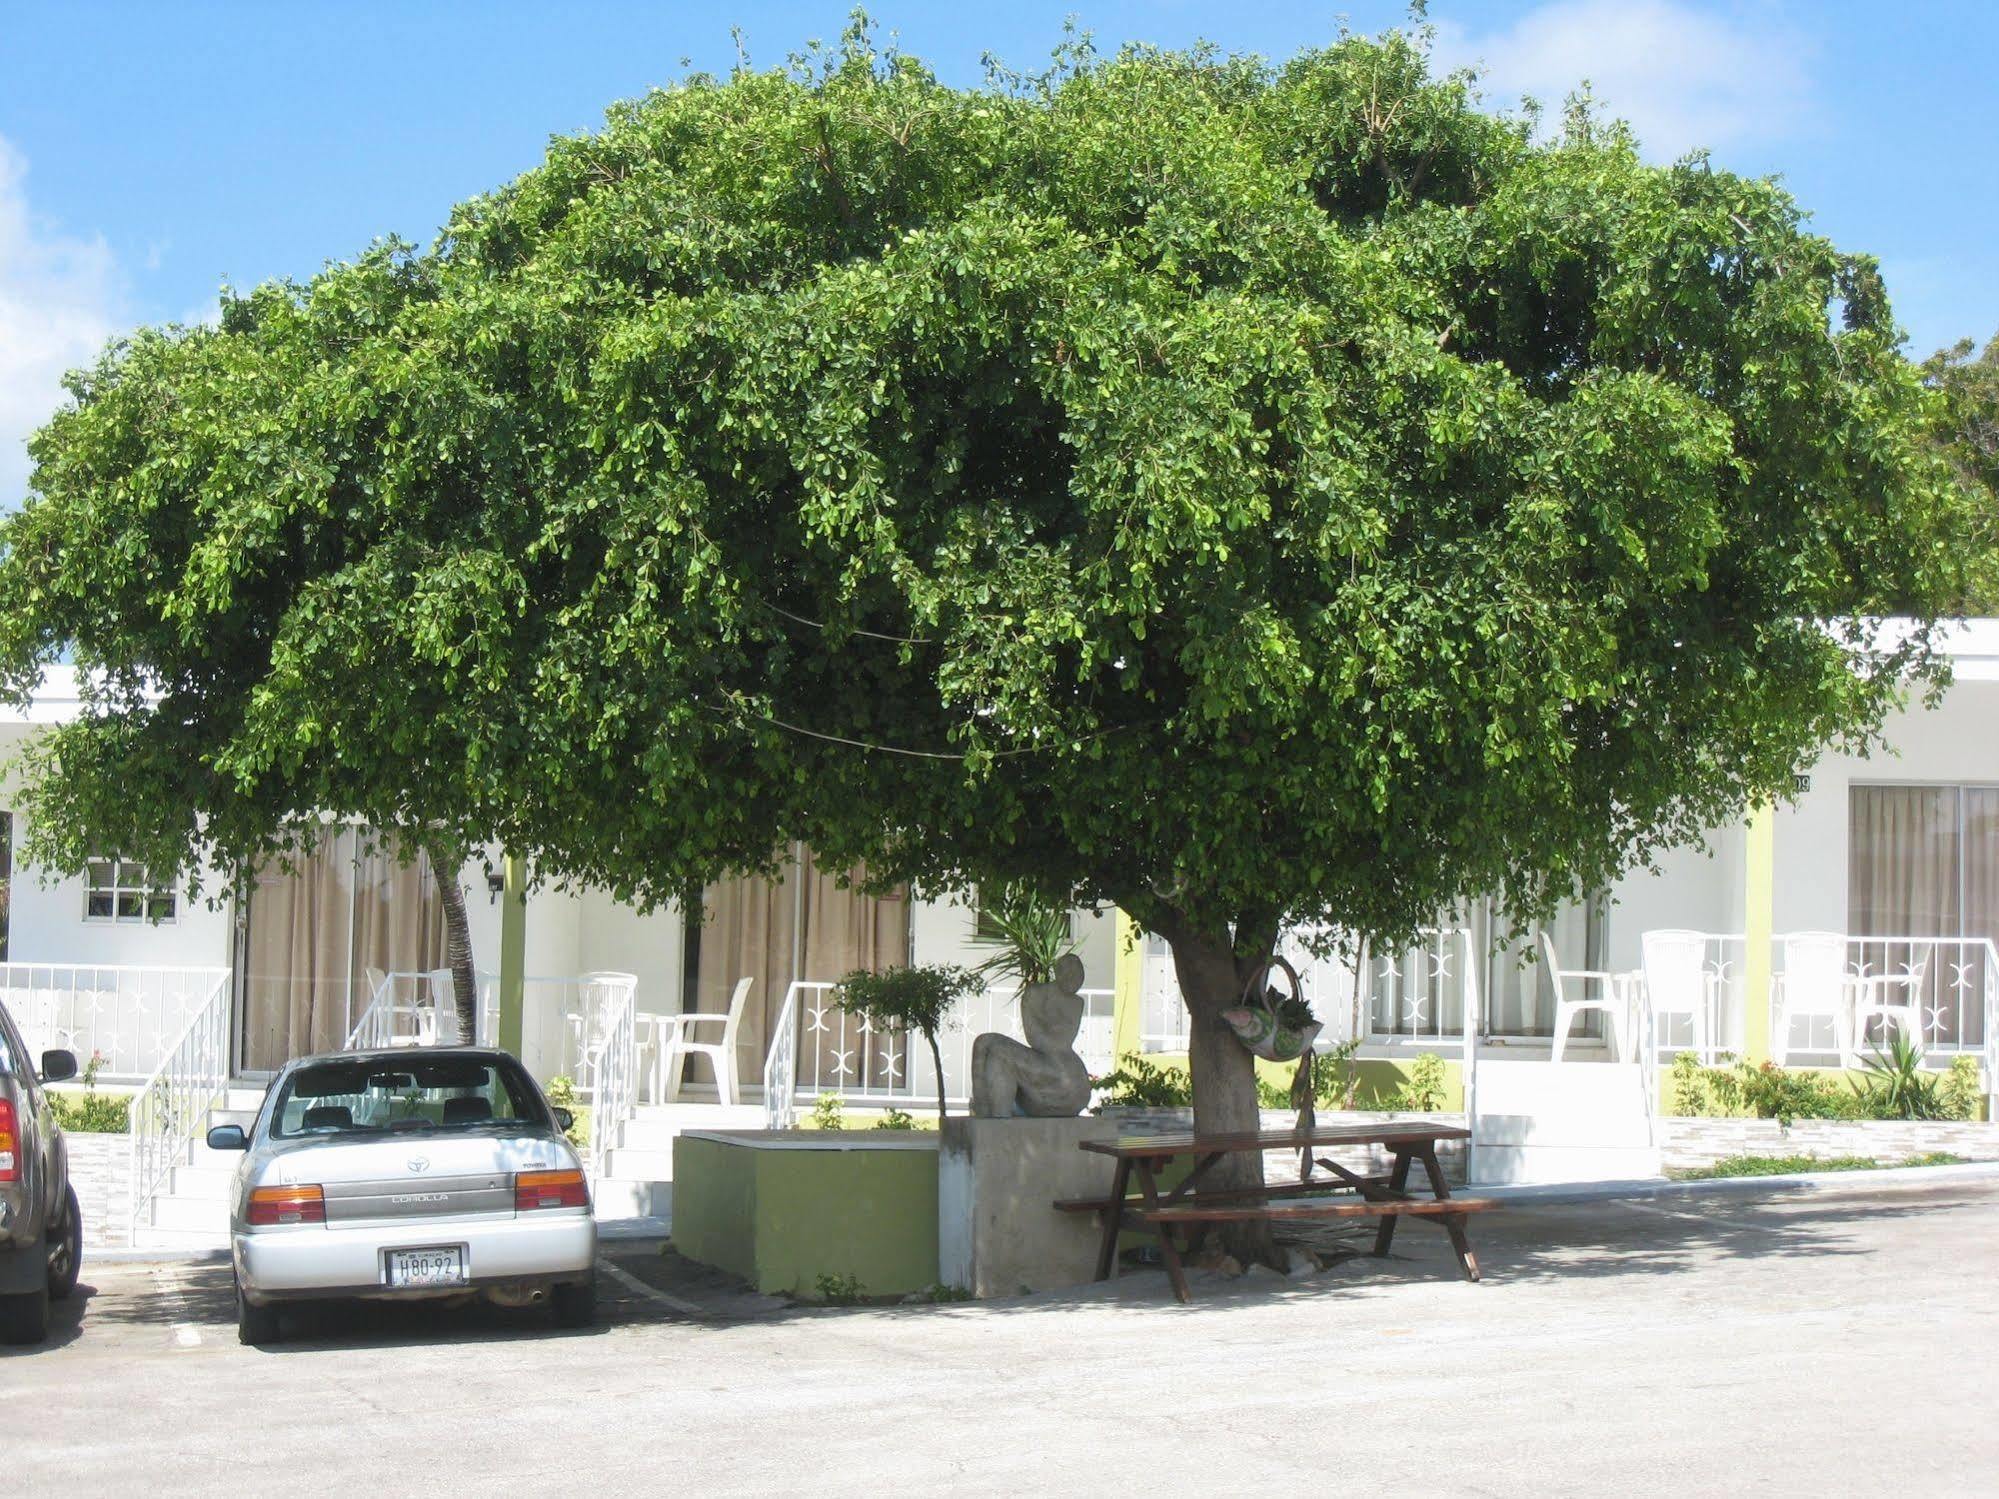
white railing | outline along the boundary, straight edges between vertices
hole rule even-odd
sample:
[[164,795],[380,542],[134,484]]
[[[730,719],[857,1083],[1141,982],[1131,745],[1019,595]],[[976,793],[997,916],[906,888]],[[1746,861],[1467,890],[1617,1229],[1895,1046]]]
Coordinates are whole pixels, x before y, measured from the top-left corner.
[[766,1056],[763,1077],[763,1097],[766,1127],[772,1129],[791,1129],[796,1125],[797,1029],[797,985],[787,989]]
[[[765,1068],[766,1116],[773,1116],[772,1089],[785,1093],[785,1073],[790,1077],[789,1097],[810,1100],[829,1092],[850,1103],[892,1105],[933,1102],[938,1094],[935,1067],[925,1039],[876,1027],[867,1017],[847,1014],[836,1003],[837,982],[800,980],[789,985]],[[963,998],[953,1007],[938,1035],[947,1103],[962,1106],[969,1102],[972,1048],[977,1036],[990,1031],[1024,1040],[1018,1012],[1018,989],[993,986]],[[1112,1069],[1113,990],[1086,988],[1080,991],[1086,1009],[1075,1048],[1094,1076]]]
[[[432,1045],[455,1038],[457,1030],[456,1007],[448,973],[400,971],[384,974],[347,1038],[343,1049],[362,1050],[415,1045]],[[487,1007],[482,1003],[479,1017],[481,1033],[489,1030]],[[481,1044],[488,1044],[482,1033]]]
[[585,1033],[578,1072],[579,1093],[592,1101],[588,1154],[593,1180],[602,1181],[607,1173],[611,1151],[621,1142],[625,1125],[635,1113],[638,1094],[636,977],[630,974],[602,973],[581,976]]
[[231,1034],[229,973],[217,972],[204,999],[162,1059],[133,1095],[130,1106],[131,1159],[130,1224],[135,1231],[149,1222],[153,1200],[170,1185],[173,1170],[192,1159],[192,1145],[205,1131],[211,1111],[225,1099],[228,1084]]
[[[1925,1055],[1938,1068],[1960,1052],[1982,1058],[1989,1078],[1999,1057],[1994,1021],[1999,1019],[1999,948],[1988,938],[1845,935],[1845,973],[1849,982],[1882,978],[1921,979],[1915,986]],[[1703,970],[1709,980],[1712,1005],[1710,1053],[1742,1053],[1751,998],[1746,989],[1746,937],[1740,933],[1699,933],[1704,946]],[[1787,934],[1777,933],[1771,938],[1770,987],[1765,997],[1772,1045],[1794,1063],[1840,1065],[1835,1018],[1823,1006],[1785,1018],[1781,1007]],[[1641,968],[1633,976],[1652,1050],[1665,1056],[1693,1048],[1692,1018],[1682,1011],[1655,1015]],[[1862,1048],[1883,1034],[1877,1022],[1866,1036],[1853,1035],[1854,1046]],[[1896,1003],[1905,996],[1903,984],[1888,986]],[[1837,1002],[1851,1006],[1852,990]],[[1779,1036],[1778,1026],[1788,1024],[1790,1035]]]
[[0,998],[36,1052],[57,1047],[74,1051],[81,1065],[97,1055],[101,1079],[126,1083],[148,1078],[221,982],[226,990],[229,972],[226,968],[67,964],[15,962],[0,964]]
[[[1424,928],[1413,942],[1400,950],[1368,952],[1358,964],[1334,937],[1329,945],[1318,932],[1289,931],[1279,948],[1299,971],[1301,995],[1322,1027],[1317,1045],[1326,1050],[1358,1037],[1364,1043],[1431,1049],[1460,1042],[1469,1021],[1475,1032],[1482,1014],[1479,986],[1479,956],[1470,931],[1461,927]],[[1188,1047],[1189,1014],[1181,996],[1170,953],[1161,939],[1147,937],[1142,951],[1140,1047],[1143,1052],[1184,1053]],[[1326,955],[1314,955],[1313,946],[1328,946]]]

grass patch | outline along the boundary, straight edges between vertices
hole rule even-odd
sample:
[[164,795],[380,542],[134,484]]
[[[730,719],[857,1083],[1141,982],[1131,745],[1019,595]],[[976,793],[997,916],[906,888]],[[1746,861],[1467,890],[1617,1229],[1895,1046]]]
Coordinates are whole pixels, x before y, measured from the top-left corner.
[[1667,1174],[1671,1179],[1688,1181],[1773,1176],[1822,1172],[1870,1170],[1902,1166],[1933,1166],[1961,1164],[1962,1159],[1946,1152],[1933,1152],[1905,1160],[1887,1161],[1855,1156],[1822,1157],[1810,1154],[1783,1156],[1742,1155],[1725,1157],[1708,1166],[1670,1169]]

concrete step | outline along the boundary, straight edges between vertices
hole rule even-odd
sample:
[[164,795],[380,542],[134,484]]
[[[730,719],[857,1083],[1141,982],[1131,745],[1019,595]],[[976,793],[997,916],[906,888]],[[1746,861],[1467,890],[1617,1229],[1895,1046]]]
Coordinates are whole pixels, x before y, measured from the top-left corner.
[[1506,1146],[1480,1143],[1474,1155],[1472,1185],[1537,1184],[1646,1180],[1662,1175],[1661,1153],[1657,1148],[1641,1147],[1630,1148],[1574,1146]]
[[600,1179],[592,1184],[592,1201],[596,1217],[602,1221],[665,1215],[671,1199],[671,1185],[615,1178]]
[[229,1250],[229,1241],[225,1227],[222,1231],[174,1229],[141,1226],[134,1231],[134,1248],[176,1248]]
[[227,1236],[228,1206],[226,1200],[167,1195],[155,1199],[152,1206],[151,1226],[156,1229],[191,1231],[219,1237]]
[[673,1176],[673,1161],[671,1145],[665,1148],[651,1148],[624,1146],[611,1150],[609,1157],[609,1176],[616,1179],[650,1182],[657,1181],[671,1181]]
[[231,1110],[248,1110],[253,1113],[260,1108],[266,1091],[262,1086],[230,1086],[226,1091],[223,1106]]
[[233,1185],[234,1168],[216,1165],[177,1167],[172,1174],[171,1195],[186,1199],[211,1201],[228,1199]]

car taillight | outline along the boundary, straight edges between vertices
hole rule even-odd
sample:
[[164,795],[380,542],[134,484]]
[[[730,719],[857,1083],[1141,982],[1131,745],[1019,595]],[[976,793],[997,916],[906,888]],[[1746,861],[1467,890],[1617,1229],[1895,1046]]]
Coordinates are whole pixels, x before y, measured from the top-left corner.
[[19,1165],[17,1155],[17,1117],[13,1100],[0,1097],[0,1184],[19,1181]]
[[250,1226],[273,1226],[325,1222],[325,1208],[322,1188],[317,1185],[261,1187],[252,1190],[248,1204],[247,1221]]
[[587,1207],[589,1199],[583,1171],[578,1170],[519,1172],[515,1178],[515,1199],[517,1211],[553,1208]]

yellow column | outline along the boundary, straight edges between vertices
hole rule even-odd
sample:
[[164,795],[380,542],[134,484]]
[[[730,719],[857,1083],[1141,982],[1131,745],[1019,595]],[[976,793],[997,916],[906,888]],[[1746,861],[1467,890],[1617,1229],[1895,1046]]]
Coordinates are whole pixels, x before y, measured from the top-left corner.
[[1745,831],[1745,931],[1743,1057],[1758,1064],[1770,1056],[1770,990],[1773,962],[1774,902],[1774,807],[1767,803],[1751,808]]
[[1113,1064],[1120,1064],[1125,1056],[1138,1054],[1140,1047],[1143,957],[1138,932],[1130,917],[1120,909],[1116,912],[1114,938],[1114,969]]
[[503,860],[504,881],[501,926],[498,1043],[501,1048],[517,1056],[521,1054],[524,1024],[525,894],[525,859],[508,854]]

